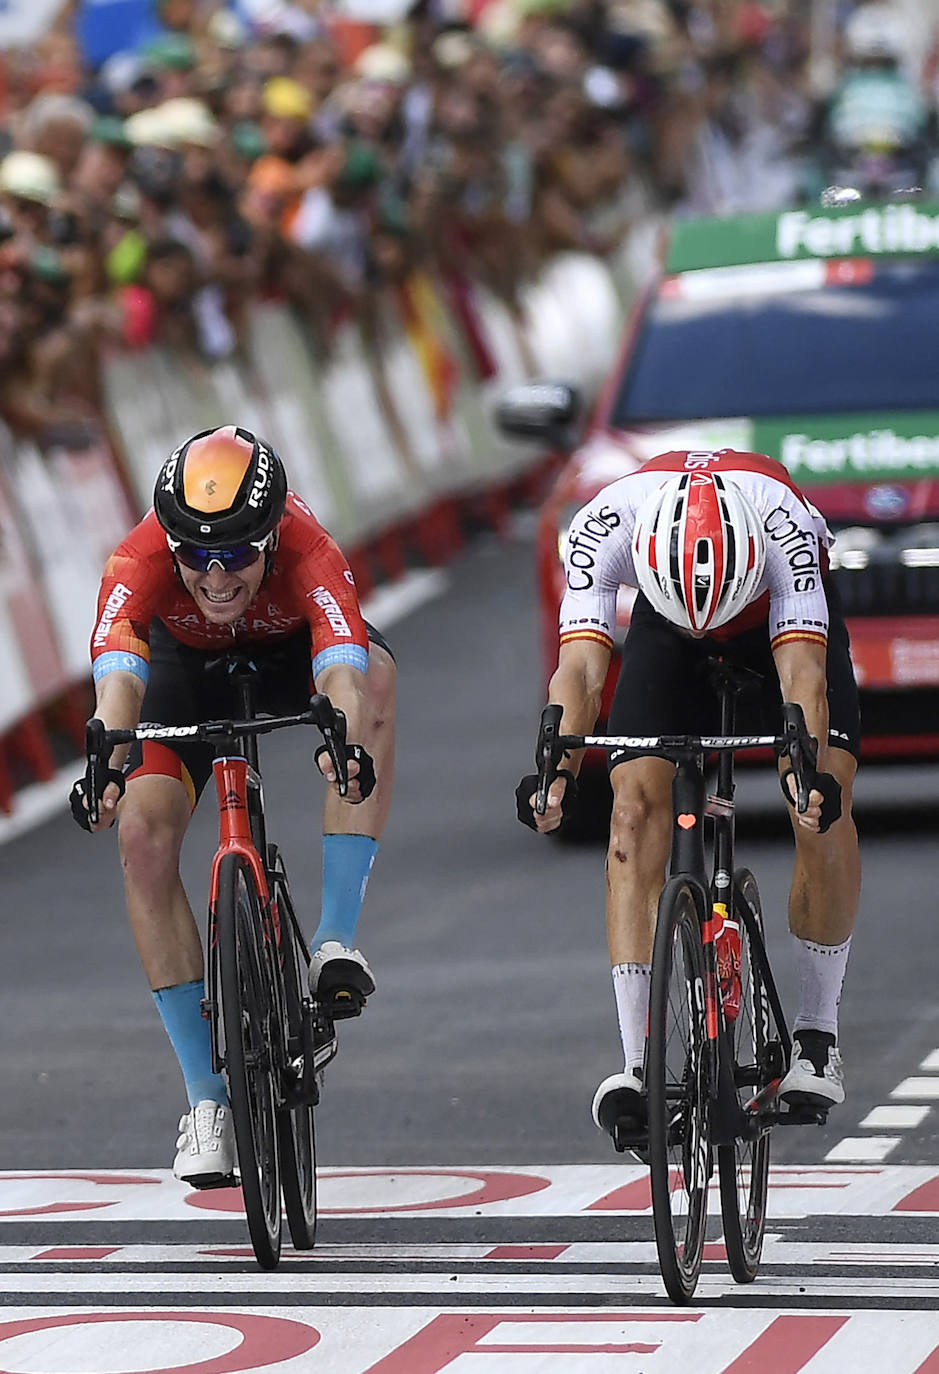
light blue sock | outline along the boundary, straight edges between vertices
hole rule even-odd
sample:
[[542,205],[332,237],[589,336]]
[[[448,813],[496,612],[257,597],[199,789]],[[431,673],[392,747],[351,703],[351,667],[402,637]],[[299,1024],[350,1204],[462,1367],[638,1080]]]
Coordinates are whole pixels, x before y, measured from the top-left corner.
[[225,1106],[229,1100],[225,1082],[222,1076],[212,1071],[211,1038],[209,1024],[201,1014],[201,1002],[205,995],[204,981],[200,980],[153,991],[153,997],[162,1021],[178,1060],[184,1079],[190,1106],[196,1106],[200,1101],[209,1100]]
[[372,866],[379,846],[377,841],[367,836],[352,834],[329,834],[323,836],[322,859],[322,894],[320,922],[311,941],[311,951],[315,951],[328,940],[336,940],[348,947],[352,945]]

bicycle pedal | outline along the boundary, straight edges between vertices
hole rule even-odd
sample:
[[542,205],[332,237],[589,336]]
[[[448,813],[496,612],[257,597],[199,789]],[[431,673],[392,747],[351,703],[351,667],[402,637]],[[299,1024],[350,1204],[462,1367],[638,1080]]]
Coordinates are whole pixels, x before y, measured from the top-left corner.
[[179,1180],[197,1191],[206,1191],[214,1189],[239,1187],[240,1183],[238,1176],[234,1173],[227,1174],[201,1174]]
[[828,1113],[832,1104],[826,1099],[812,1093],[792,1092],[782,1099],[787,1107],[786,1117],[791,1124],[814,1124],[823,1125],[827,1123]]
[[332,987],[328,992],[321,1003],[329,1018],[333,1021],[352,1018],[361,1015],[367,999],[358,989],[352,988]]

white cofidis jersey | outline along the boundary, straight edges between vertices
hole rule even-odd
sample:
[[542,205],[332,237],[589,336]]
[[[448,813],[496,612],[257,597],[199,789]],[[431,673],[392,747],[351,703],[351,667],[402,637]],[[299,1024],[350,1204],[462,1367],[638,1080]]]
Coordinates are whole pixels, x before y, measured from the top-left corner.
[[560,643],[589,639],[612,648],[616,622],[617,594],[621,586],[637,587],[633,556],[633,538],[637,512],[646,498],[670,476],[682,472],[707,471],[718,473],[741,490],[759,515],[766,543],[766,565],[752,602],[737,616],[708,635],[720,641],[762,624],[766,626],[772,647],[795,640],[827,644],[828,608],[822,578],[832,537],[823,517],[799,490],[782,464],[764,455],[723,448],[717,451],[674,451],[649,460],[642,468],[608,485],[577,513],[569,527],[565,556],[566,588],[560,610]]

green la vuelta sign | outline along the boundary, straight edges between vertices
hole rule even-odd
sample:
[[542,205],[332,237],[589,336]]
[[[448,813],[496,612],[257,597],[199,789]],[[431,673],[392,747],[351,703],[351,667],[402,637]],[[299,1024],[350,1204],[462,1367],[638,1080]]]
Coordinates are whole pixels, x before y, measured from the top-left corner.
[[690,270],[803,259],[835,259],[845,257],[939,256],[939,204],[903,202],[891,204],[858,204],[826,210],[800,209],[774,214],[751,215],[732,218],[677,221],[673,225],[666,261],[666,272],[672,274]]
[[939,411],[903,415],[862,414],[753,421],[752,449],[779,458],[797,481],[806,485],[852,481],[905,481],[939,475]]

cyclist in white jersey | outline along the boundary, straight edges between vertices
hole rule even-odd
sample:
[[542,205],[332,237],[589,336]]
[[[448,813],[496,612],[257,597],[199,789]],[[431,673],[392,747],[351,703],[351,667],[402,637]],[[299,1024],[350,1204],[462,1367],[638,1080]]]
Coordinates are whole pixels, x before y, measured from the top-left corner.
[[[826,566],[831,536],[821,515],[797,488],[784,466],[764,455],[727,450],[667,452],[605,488],[575,516],[569,530],[565,557],[567,588],[560,611],[560,652],[548,699],[563,707],[562,733],[589,734],[595,727],[614,643],[617,595],[622,585],[638,591],[623,649],[621,670],[608,721],[610,734],[719,733],[716,696],[705,680],[705,663],[717,656],[763,675],[754,719],[740,703],[740,733],[778,733],[782,699],[799,703],[818,746],[817,771],[806,814],[797,814],[788,778],[782,777],[796,844],[788,913],[800,975],[800,1006],[794,1025],[792,1060],[779,1092],[786,1101],[826,1108],[844,1101],[837,1015],[860,891],[857,835],[851,815],[851,791],[859,749],[858,703],[846,628]],[[625,1067],[599,1084],[591,1109],[597,1126],[622,1140],[642,1139],[641,1081],[655,917],[670,848],[672,763],[652,756],[613,753],[609,762],[613,799],[607,866],[607,930]],[[544,834],[560,825],[569,780],[561,775],[551,786],[545,816],[535,816],[533,779],[523,778],[517,793],[519,819]],[[581,767],[582,753],[564,762],[573,778]]]

